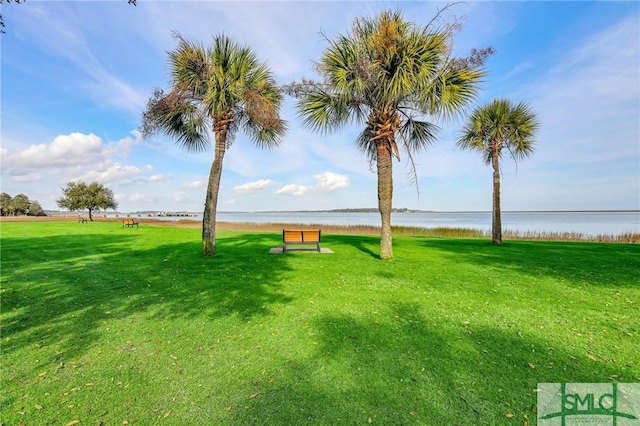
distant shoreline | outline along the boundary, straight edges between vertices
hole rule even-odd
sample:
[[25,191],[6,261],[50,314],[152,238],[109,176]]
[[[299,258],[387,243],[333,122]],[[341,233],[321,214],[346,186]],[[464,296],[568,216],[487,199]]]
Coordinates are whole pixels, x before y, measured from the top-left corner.
[[[229,214],[267,214],[290,213],[352,213],[356,214],[369,213],[379,213],[378,209],[374,208],[363,208],[361,209],[340,209],[318,210],[282,210],[230,211],[224,210],[218,211],[218,213]],[[134,215],[150,217],[191,217],[201,215],[203,212],[177,211],[173,212],[165,211],[133,211],[131,212],[105,212],[93,213],[101,216],[108,215],[109,217],[123,215]],[[546,213],[640,213],[640,209],[603,209],[599,210],[502,210],[502,213],[521,213],[525,214]],[[393,209],[391,213],[454,214],[480,214],[493,213],[490,210],[448,211],[407,209],[403,208]],[[45,211],[48,216],[70,216],[88,213],[84,212]]]
[[[332,210],[302,210],[280,211],[257,211],[253,212],[245,211],[220,211],[220,213],[307,213],[379,213],[378,209],[364,209],[360,210],[356,209],[336,209]],[[501,213],[601,213],[632,213],[636,212],[640,214],[640,210],[630,209],[632,210],[502,210]],[[462,214],[469,213],[473,214],[484,213],[492,213],[491,210],[456,211],[422,210],[402,209],[394,210],[391,213],[423,213],[446,214]]]

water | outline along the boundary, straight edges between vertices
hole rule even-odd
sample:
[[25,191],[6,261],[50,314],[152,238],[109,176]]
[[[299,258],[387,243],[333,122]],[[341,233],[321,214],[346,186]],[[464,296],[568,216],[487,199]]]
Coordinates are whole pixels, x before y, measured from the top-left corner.
[[[526,232],[564,232],[581,233],[587,235],[617,235],[629,232],[640,233],[640,211],[610,212],[502,212],[503,230]],[[217,220],[222,222],[243,223],[275,223],[341,225],[363,225],[380,226],[380,213],[291,212],[218,212]],[[430,228],[444,227],[451,228],[470,228],[489,232],[491,228],[491,212],[405,212],[392,214],[392,225],[399,226]],[[202,215],[198,214],[193,217],[163,217],[162,220],[178,220],[183,219],[202,220]],[[147,215],[134,213],[130,215],[144,217]]]

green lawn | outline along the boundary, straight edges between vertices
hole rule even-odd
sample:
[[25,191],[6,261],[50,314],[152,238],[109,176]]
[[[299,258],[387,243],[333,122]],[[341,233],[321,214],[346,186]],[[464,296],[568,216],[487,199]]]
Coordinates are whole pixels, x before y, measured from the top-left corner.
[[384,263],[377,258],[379,240],[376,236],[324,235],[324,242],[335,254],[299,253],[267,254],[280,243],[280,233],[219,232],[216,258],[201,257],[200,230],[147,225],[125,229],[113,221],[82,224],[71,222],[1,223],[2,338],[1,411],[3,425],[120,425],[124,424],[165,425],[346,425],[369,424],[480,425],[536,423],[536,385],[543,382],[640,382],[640,245],[517,241],[494,247],[488,240],[394,237],[394,262]]

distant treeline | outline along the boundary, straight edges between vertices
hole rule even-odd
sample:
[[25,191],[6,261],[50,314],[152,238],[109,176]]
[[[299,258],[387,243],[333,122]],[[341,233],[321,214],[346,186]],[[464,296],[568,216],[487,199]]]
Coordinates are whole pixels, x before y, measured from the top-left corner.
[[35,200],[30,200],[25,194],[18,194],[13,197],[6,193],[0,193],[0,216],[17,216],[21,215],[38,216],[46,216],[39,202]]
[[[378,208],[348,208],[346,209],[337,209],[327,210],[328,212],[347,213],[379,213]],[[405,208],[392,208],[392,213],[420,212],[418,210],[412,210]]]
[[[343,209],[315,210],[302,210],[290,211],[292,212],[311,212],[318,213],[316,212],[325,213],[379,213],[379,208],[345,208]],[[424,210],[416,210],[405,208],[392,208],[392,213],[397,213],[420,212],[429,212]],[[289,211],[268,211],[264,213],[288,213]]]

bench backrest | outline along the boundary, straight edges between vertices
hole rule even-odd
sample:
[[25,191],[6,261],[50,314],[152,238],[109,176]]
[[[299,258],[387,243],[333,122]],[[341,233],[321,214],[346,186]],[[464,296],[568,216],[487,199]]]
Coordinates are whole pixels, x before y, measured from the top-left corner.
[[283,230],[283,241],[286,243],[292,243],[315,242],[320,242],[321,234],[321,230]]
[[124,219],[124,224],[133,224],[134,222],[134,220],[132,219]]
[[320,230],[306,230],[304,231],[303,232],[303,240],[306,242],[319,242],[320,240]]

